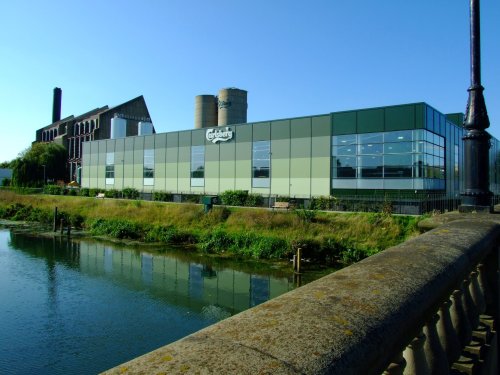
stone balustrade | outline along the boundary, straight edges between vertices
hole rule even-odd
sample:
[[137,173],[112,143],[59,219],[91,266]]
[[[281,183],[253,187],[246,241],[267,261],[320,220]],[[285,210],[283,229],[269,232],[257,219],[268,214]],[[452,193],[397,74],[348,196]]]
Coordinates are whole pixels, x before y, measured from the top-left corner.
[[157,373],[230,374],[340,374],[344,375],[397,374],[498,374],[498,338],[496,328],[499,311],[499,268],[500,220],[494,215],[482,215],[472,219],[460,220],[445,224],[420,236],[216,324],[108,371],[109,374]]

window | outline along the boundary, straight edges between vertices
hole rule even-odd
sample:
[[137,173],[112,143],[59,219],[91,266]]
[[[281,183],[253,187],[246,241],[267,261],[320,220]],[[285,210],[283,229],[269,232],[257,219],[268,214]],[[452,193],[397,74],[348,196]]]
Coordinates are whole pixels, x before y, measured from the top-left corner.
[[114,152],[109,152],[107,154],[106,152],[106,157],[105,178],[105,184],[108,185],[113,185],[114,183],[115,166],[114,165]]
[[[374,179],[408,179],[415,178],[439,180],[445,180],[445,142],[444,138],[427,130],[408,130],[378,133],[351,134],[332,137],[332,179]],[[428,186],[443,186],[442,183],[433,183]],[[347,181],[340,184],[346,186]]]
[[154,185],[154,150],[152,149],[146,149],[145,148],[144,153],[143,175],[144,180],[143,184],[147,186]]
[[253,143],[252,156],[252,187],[270,187],[270,141],[257,141]]
[[205,153],[205,146],[191,146],[191,169],[190,173],[191,177],[191,186],[198,187],[204,187],[204,183]]

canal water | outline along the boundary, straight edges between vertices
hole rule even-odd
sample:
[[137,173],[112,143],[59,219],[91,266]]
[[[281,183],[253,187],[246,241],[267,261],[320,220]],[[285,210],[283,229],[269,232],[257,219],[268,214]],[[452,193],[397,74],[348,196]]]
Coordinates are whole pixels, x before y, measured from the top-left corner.
[[59,238],[42,238],[0,229],[0,374],[93,374],[105,370],[178,339],[216,322],[295,288],[291,273],[252,263],[229,263],[169,248],[163,253],[126,248],[117,248],[107,244],[89,241],[70,241]]

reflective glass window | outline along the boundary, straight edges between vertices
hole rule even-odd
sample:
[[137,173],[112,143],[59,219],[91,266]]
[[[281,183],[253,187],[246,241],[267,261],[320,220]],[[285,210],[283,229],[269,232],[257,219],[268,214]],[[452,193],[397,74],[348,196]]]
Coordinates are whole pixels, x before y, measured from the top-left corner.
[[146,149],[145,148],[144,153],[143,178],[154,178],[154,150],[152,149]]
[[348,135],[332,136],[332,144],[335,145],[340,146],[344,145],[356,144],[356,136],[355,134],[352,134]]
[[396,143],[385,143],[384,146],[384,153],[387,154],[399,153],[400,154],[409,153],[411,154],[413,150],[413,146],[414,146],[413,142],[398,142]]
[[358,158],[359,170],[361,178],[381,178],[383,175],[383,171],[382,156],[360,156]]
[[366,133],[364,134],[360,134],[358,135],[359,139],[359,144],[368,144],[379,143],[383,143],[383,133]]
[[381,143],[369,143],[365,144],[360,144],[359,147],[359,154],[382,154],[383,152],[383,144]]
[[392,142],[407,142],[412,141],[413,136],[413,132],[410,130],[406,130],[402,131],[398,131],[388,132],[384,134],[384,141],[385,143]]
[[269,179],[270,175],[270,141],[258,141],[253,143],[252,158],[252,174],[253,178],[258,178],[260,179],[265,178]]
[[191,146],[191,178],[204,178],[205,156],[205,146]]
[[357,157],[340,156],[334,159],[334,173],[333,175],[339,178],[356,178],[356,163]]
[[[106,153],[106,159],[105,178],[108,179],[113,179],[114,177],[115,168],[114,163],[114,152],[108,152],[110,153]],[[109,183],[113,183],[115,182],[111,182]]]

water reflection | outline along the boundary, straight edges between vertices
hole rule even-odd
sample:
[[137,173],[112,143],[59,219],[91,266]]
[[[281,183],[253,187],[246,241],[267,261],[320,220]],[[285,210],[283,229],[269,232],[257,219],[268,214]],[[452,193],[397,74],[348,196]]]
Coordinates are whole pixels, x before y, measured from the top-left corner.
[[117,249],[110,245],[94,242],[79,241],[75,242],[62,238],[34,238],[21,234],[11,233],[10,246],[28,253],[32,256],[43,258],[47,266],[47,284],[49,289],[50,303],[54,309],[57,302],[57,275],[56,264],[58,263],[92,277],[103,277],[130,290],[142,291],[157,299],[179,306],[186,307],[193,311],[207,316],[223,318],[254,306],[293,289],[293,279],[291,274],[278,273],[278,275],[251,273],[227,267],[223,264],[211,264],[209,259],[203,259],[195,256],[195,260],[189,260],[190,255],[173,249],[164,254],[156,254],[138,250]]
[[86,241],[69,241],[65,238],[42,238],[0,230],[0,359],[0,373],[83,374],[100,372],[169,343],[220,320],[293,289],[293,278],[289,272],[262,270],[258,263],[237,263],[205,258],[192,253],[167,249],[166,254],[152,253],[142,250],[120,249],[108,244]]

